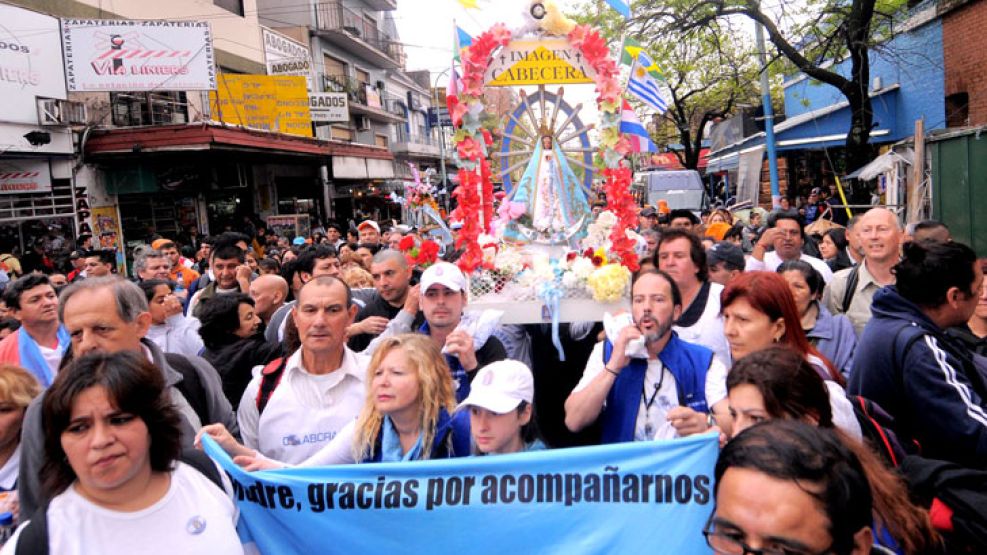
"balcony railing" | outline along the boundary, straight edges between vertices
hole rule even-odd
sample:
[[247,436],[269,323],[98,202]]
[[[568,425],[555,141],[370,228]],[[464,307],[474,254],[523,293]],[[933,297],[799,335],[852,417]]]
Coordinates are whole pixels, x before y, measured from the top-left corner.
[[405,55],[402,45],[380,29],[374,21],[368,19],[358,12],[350,8],[344,6],[338,1],[316,3],[317,26],[319,30],[332,31],[344,31],[354,37],[359,39],[385,54],[403,66],[405,61]]
[[380,99],[380,106],[371,106],[368,97],[368,88],[375,91],[377,89],[366,82],[341,74],[319,74],[323,92],[342,92],[346,93],[350,102],[361,105],[375,108],[403,118],[407,116],[401,104],[403,98],[386,92],[377,92]]

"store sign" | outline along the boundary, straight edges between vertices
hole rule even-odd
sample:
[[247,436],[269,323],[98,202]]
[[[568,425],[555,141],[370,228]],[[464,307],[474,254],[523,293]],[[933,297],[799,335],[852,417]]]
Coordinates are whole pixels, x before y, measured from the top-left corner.
[[61,22],[65,72],[69,91],[139,91],[162,90],[169,91],[214,90],[216,86],[216,74],[211,31],[208,22],[144,20],[82,20],[66,19]]
[[51,70],[62,65],[62,51],[59,39],[59,19],[28,10],[4,4],[0,4],[0,66],[0,97],[3,101],[0,105],[0,121],[35,125],[39,124],[36,101],[37,97],[63,99],[67,98],[64,72]]
[[264,46],[266,70],[268,75],[295,75],[305,77],[308,90],[313,90],[311,53],[307,46],[282,34],[266,28],[261,27],[262,41]]
[[16,194],[46,192],[50,192],[52,188],[50,167],[47,159],[35,160],[23,159],[19,160],[0,160],[0,194]]
[[494,55],[485,74],[485,83],[490,86],[514,86],[548,84],[573,84],[592,83],[595,72],[589,65],[580,51],[572,46],[564,39],[551,39],[538,41],[526,40],[513,41]]
[[346,93],[309,93],[311,118],[313,122],[345,122],[349,120],[348,98]]
[[259,129],[309,137],[312,136],[309,96],[306,87],[305,79],[300,76],[279,76],[222,74],[219,78],[219,86],[217,91],[210,92],[210,105],[212,117],[226,123]]

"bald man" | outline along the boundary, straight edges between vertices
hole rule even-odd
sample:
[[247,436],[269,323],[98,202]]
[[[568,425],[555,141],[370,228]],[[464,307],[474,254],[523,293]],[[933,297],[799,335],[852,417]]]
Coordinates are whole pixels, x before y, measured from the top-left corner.
[[865,259],[856,266],[837,272],[827,286],[824,293],[823,302],[832,314],[846,314],[852,323],[858,336],[871,317],[871,302],[876,291],[881,288],[896,283],[892,269],[899,261],[903,230],[897,216],[892,212],[884,208],[873,208],[861,216],[853,228]]
[[273,315],[285,302],[288,292],[288,282],[280,276],[275,274],[267,274],[260,276],[250,283],[249,290],[249,296],[255,301],[255,312],[261,318],[265,325],[269,323]]

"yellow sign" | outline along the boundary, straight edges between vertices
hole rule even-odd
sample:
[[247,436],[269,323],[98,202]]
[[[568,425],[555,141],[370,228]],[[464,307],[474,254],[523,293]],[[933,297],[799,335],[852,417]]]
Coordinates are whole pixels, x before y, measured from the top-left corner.
[[210,105],[213,118],[226,123],[296,135],[311,137],[312,133],[308,91],[305,76],[278,76],[222,74],[218,76],[217,91],[210,91]]
[[595,74],[579,51],[571,46],[566,39],[551,39],[538,41],[513,41],[494,55],[485,75],[485,81],[488,86],[520,86],[546,84],[571,84],[592,83]]

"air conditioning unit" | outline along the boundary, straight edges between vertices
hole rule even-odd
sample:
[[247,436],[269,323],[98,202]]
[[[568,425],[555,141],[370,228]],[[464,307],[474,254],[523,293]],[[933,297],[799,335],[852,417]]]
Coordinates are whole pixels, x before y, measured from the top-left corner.
[[355,118],[355,125],[358,131],[368,131],[371,129],[370,120],[365,116],[361,115],[357,115]]
[[65,125],[78,124],[82,125],[87,123],[87,115],[86,106],[82,103],[55,99],[37,98],[38,119],[39,125]]

